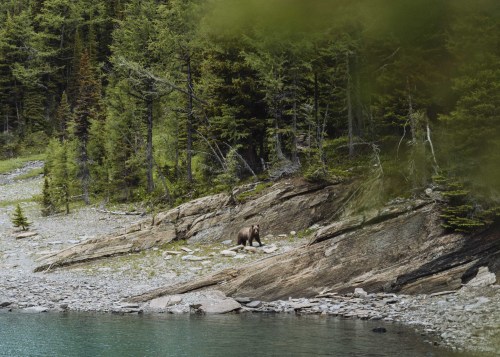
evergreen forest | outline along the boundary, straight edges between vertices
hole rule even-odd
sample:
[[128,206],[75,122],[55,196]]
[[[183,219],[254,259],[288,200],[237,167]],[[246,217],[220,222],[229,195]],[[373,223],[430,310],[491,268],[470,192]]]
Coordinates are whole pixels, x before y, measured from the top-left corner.
[[75,0],[0,0],[0,159],[46,152],[43,214],[67,211],[73,202],[146,202],[150,207],[171,206],[205,194],[232,190],[240,183],[298,175],[314,181],[357,180],[366,208],[396,197],[418,197],[440,191],[439,200],[446,202],[443,212],[444,226],[464,232],[494,222],[500,213],[500,1],[496,0]]

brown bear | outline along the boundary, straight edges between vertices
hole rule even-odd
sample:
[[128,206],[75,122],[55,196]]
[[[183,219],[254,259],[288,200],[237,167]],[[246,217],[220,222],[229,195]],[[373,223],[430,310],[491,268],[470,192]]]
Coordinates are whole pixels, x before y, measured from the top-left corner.
[[250,227],[245,227],[241,229],[238,233],[238,238],[237,243],[240,245],[246,246],[247,239],[249,242],[249,246],[253,246],[252,245],[254,238],[259,244],[259,246],[263,246],[260,240],[259,232],[260,228],[259,225],[253,225]]

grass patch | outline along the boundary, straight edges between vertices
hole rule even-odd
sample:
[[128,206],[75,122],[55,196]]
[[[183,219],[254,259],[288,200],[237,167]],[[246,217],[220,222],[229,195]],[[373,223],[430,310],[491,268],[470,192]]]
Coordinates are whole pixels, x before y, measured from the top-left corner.
[[17,204],[28,203],[34,202],[34,199],[32,198],[26,198],[24,199],[15,200],[7,201],[0,201],[0,207],[3,208],[10,206],[16,206]]
[[245,202],[253,198],[257,197],[267,188],[273,185],[275,183],[271,182],[264,182],[256,185],[254,189],[247,191],[244,192],[236,196],[236,200],[239,202]]
[[7,173],[19,168],[23,167],[27,162],[45,160],[45,154],[36,154],[32,155],[5,160],[0,160],[0,174],[2,174]]
[[28,179],[37,177],[43,174],[44,169],[42,168],[36,168],[38,169],[34,169],[22,175],[20,175],[14,178],[14,181],[18,181]]

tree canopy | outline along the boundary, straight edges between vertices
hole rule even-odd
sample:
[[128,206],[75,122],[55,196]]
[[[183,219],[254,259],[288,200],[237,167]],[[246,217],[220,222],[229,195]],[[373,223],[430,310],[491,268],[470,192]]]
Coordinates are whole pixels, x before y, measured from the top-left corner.
[[91,0],[25,0],[0,3],[0,156],[9,157],[30,150],[43,149],[52,137],[52,172],[47,172],[48,192],[59,193],[58,203],[67,207],[69,196],[83,197],[87,203],[101,198],[124,201],[148,198],[152,202],[169,204],[210,191],[228,189],[240,180],[259,175],[275,177],[296,171],[310,179],[330,180],[357,175],[369,179],[377,178],[386,197],[398,195],[417,195],[430,185],[445,185],[449,193],[458,191],[449,187],[459,184],[467,207],[461,214],[470,219],[500,204],[500,119],[498,107],[500,100],[500,3],[495,0],[353,0],[164,0]]

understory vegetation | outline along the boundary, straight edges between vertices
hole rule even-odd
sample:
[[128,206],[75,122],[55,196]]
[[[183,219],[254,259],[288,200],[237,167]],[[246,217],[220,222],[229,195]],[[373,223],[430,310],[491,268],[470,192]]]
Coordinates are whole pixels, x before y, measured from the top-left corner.
[[[46,154],[42,207],[43,215],[69,211],[76,200],[89,204],[145,202],[151,210],[171,206],[208,193],[231,192],[239,184],[265,181],[298,174],[312,181],[335,181],[357,178],[366,206],[375,206],[395,197],[418,197],[430,188],[444,202],[443,225],[451,230],[468,231],[487,226],[498,218],[500,201],[500,37],[500,3],[495,0],[401,0],[309,1],[157,0],[9,0],[0,2],[0,159]],[[249,191],[234,199],[245,200],[253,195]],[[6,168],[0,160],[0,173],[10,170]]]

